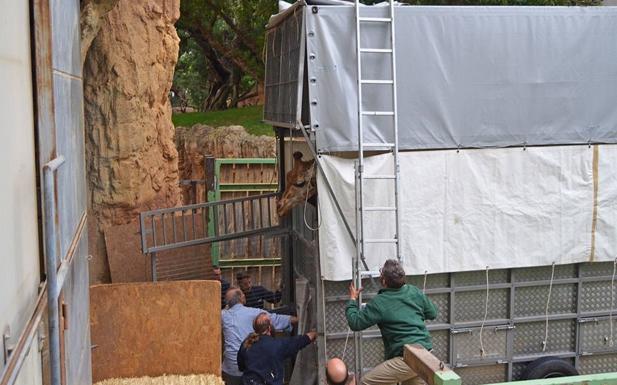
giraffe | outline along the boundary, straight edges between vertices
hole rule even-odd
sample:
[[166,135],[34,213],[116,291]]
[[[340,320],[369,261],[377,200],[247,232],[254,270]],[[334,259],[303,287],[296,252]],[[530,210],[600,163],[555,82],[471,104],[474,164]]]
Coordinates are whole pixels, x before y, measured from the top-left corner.
[[305,161],[302,160],[303,154],[300,152],[295,152],[293,155],[294,160],[292,169],[286,175],[286,181],[285,190],[277,203],[277,213],[279,217],[283,217],[287,215],[291,209],[307,200],[315,205],[315,197],[317,193],[316,186],[315,160]]

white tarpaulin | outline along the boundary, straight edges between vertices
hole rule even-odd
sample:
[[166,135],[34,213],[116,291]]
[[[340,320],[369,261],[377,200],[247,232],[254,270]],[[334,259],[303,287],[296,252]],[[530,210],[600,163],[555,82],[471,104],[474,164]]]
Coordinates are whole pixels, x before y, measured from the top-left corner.
[[[401,229],[400,240],[407,274],[435,273],[472,270],[507,268],[573,263],[586,261],[613,260],[617,252],[617,146],[572,146],[499,149],[404,152],[400,154],[401,174]],[[319,232],[320,258],[323,277],[328,280],[350,280],[355,248],[334,205],[333,197],[328,194],[320,175],[318,181],[321,226]],[[350,226],[355,230],[354,160],[323,155],[322,164]],[[393,213],[367,213],[365,238],[390,238],[394,233]],[[366,181],[365,206],[392,206],[391,181]],[[370,270],[377,270],[386,258],[393,256],[393,246],[369,245],[365,253]],[[386,154],[366,158],[366,174],[387,174],[391,172],[392,155]]]
[[[617,143],[617,7],[487,7],[475,6],[455,7],[397,6],[395,10],[398,114],[400,149],[428,149],[496,147],[523,145],[605,143]],[[324,152],[353,150],[357,148],[357,75],[354,8],[347,6],[313,6],[305,13],[306,27],[307,61],[310,121],[316,131],[317,149]],[[392,86],[381,84],[365,84],[363,88],[364,111],[387,111],[392,109]],[[390,55],[381,53],[364,53],[362,79],[392,79]],[[365,117],[365,142],[392,142],[392,118],[388,116]],[[389,25],[385,23],[363,23],[361,46],[367,48],[389,48]],[[361,7],[364,16],[387,16],[387,7]]]

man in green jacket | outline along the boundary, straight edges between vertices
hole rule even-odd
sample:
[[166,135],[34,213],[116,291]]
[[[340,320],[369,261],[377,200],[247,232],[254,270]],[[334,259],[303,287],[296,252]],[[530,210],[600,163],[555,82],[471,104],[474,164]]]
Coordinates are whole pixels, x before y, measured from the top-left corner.
[[379,292],[363,309],[359,308],[357,301],[361,289],[356,289],[352,282],[350,286],[350,299],[347,304],[346,311],[346,316],[350,330],[357,331],[366,329],[377,324],[381,332],[384,345],[385,361],[363,376],[361,381],[362,385],[392,385],[400,382],[406,385],[424,383],[419,377],[403,360],[403,349],[405,344],[420,344],[428,350],[432,349],[431,338],[424,321],[435,319],[437,312],[435,305],[415,286],[405,284],[405,271],[399,262],[395,260],[387,260],[381,270],[380,282],[383,287]]

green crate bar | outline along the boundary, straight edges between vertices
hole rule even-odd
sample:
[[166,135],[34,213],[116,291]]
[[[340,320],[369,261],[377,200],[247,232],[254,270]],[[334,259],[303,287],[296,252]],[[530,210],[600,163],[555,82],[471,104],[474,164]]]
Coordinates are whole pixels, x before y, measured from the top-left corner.
[[[208,168],[213,169],[214,179],[211,188],[207,189],[207,202],[220,201],[222,192],[240,192],[259,193],[276,192],[278,189],[278,181],[275,183],[220,183],[221,165],[276,165],[276,158],[239,158],[213,159],[213,167],[208,165],[208,158],[206,158],[206,177],[208,177]],[[254,266],[276,266],[280,265],[280,259],[257,259],[233,260],[223,260],[219,261],[220,255],[220,245],[216,242],[211,245],[211,257],[212,263],[225,267]],[[219,222],[214,209],[209,210],[208,232],[209,236],[215,236],[215,224]],[[277,264],[273,264],[273,260],[278,260]],[[253,261],[249,265],[247,261]]]

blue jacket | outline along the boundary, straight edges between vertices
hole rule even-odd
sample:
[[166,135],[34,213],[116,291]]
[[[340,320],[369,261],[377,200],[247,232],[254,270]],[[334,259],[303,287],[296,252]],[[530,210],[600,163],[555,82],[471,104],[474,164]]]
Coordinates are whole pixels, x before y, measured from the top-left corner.
[[293,357],[297,352],[311,343],[310,338],[305,335],[288,338],[274,338],[270,336],[264,335],[248,349],[245,349],[243,343],[238,353],[238,368],[243,371],[242,380],[243,385],[283,385],[284,377],[284,363],[285,359]]

